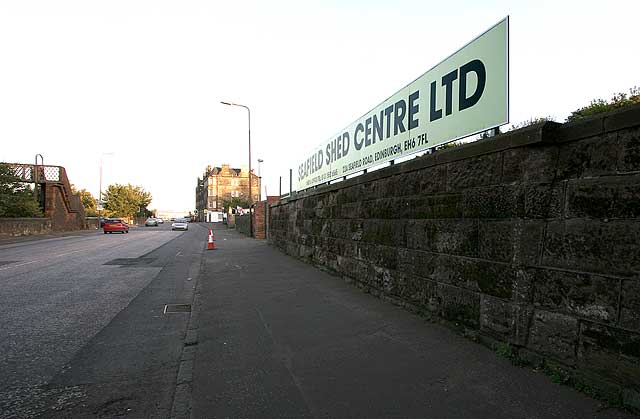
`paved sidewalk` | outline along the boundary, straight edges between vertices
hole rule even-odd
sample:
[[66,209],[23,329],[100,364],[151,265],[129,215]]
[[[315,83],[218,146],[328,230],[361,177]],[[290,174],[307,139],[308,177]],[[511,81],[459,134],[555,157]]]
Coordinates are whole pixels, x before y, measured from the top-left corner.
[[636,416],[601,406],[598,402],[567,387],[554,384],[546,377],[527,368],[518,368],[488,349],[459,336],[442,326],[427,322],[419,317],[365,293],[335,277],[277,251],[262,241],[246,238],[234,231],[218,227],[215,233],[217,250],[206,252],[204,269],[199,283],[198,312],[198,343],[194,368],[192,418],[356,417],[374,418],[631,418]]

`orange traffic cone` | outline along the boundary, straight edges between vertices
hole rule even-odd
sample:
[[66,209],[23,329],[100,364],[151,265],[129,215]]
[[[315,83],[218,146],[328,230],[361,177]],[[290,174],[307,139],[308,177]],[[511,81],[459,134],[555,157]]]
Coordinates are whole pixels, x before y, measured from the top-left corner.
[[211,233],[208,237],[208,241],[207,250],[215,250],[215,247],[213,239],[213,235]]

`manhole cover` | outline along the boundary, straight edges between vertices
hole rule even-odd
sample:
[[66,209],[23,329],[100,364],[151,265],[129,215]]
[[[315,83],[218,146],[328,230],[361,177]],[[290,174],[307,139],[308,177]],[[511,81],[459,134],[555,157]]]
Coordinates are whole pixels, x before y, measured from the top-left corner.
[[163,313],[165,314],[170,313],[186,313],[191,312],[191,305],[189,304],[167,304],[169,305],[165,305]]
[[103,265],[110,265],[131,266],[146,266],[152,263],[157,258],[118,258],[107,262]]

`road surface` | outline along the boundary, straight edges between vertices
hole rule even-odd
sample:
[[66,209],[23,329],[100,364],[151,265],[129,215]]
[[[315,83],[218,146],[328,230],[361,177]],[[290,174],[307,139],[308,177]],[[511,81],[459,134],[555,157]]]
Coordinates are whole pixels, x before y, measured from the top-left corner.
[[131,228],[129,234],[103,234],[99,231],[49,239],[0,245],[0,350],[0,417],[53,417],[58,413],[75,417],[107,417],[122,413],[134,416],[142,413],[165,418],[170,410],[188,314],[163,314],[165,304],[191,302],[207,230],[194,224],[188,232],[171,231],[169,223],[156,228]]

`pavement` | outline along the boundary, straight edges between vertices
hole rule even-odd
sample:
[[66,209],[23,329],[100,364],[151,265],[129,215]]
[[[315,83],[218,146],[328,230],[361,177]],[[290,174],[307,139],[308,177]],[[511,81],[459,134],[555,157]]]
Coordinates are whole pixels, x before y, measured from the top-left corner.
[[261,241],[245,238],[232,229],[216,228],[216,251],[206,251],[197,293],[197,342],[193,369],[191,418],[393,418],[425,417],[434,418],[631,418],[636,416],[605,406],[569,387],[555,384],[547,377],[528,368],[517,367],[487,348],[462,337],[441,325],[432,323],[363,292],[339,278],[283,254]]

